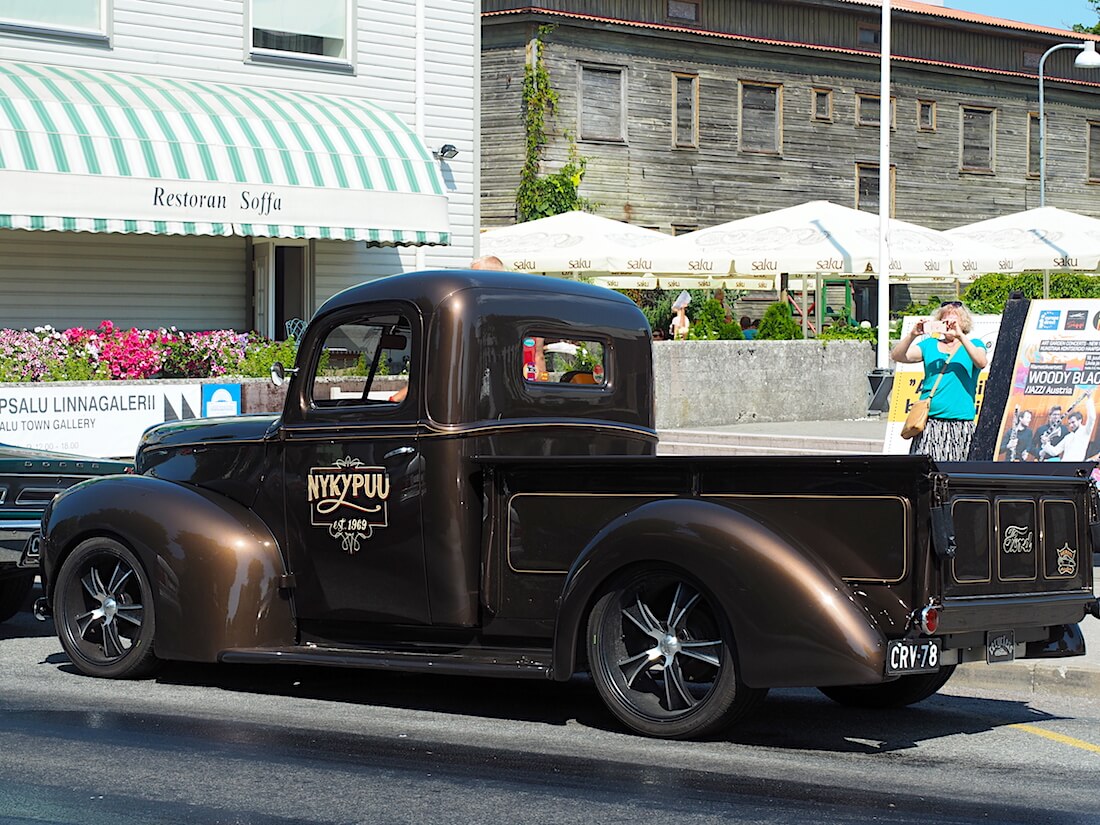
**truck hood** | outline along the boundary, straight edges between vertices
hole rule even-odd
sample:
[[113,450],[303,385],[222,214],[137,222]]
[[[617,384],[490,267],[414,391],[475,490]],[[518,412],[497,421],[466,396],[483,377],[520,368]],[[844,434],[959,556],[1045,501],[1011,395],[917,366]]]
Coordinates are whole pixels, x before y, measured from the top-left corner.
[[202,443],[220,443],[262,440],[268,432],[274,429],[280,419],[278,415],[248,415],[231,417],[192,419],[155,425],[144,432],[137,451],[168,448],[180,445]]

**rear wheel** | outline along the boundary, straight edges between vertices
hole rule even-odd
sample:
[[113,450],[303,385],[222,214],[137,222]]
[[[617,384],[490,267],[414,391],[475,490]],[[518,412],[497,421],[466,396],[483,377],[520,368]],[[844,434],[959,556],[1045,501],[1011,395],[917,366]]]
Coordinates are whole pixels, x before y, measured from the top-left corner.
[[33,586],[35,575],[32,571],[31,573],[22,573],[6,577],[0,579],[0,622],[6,621],[12,617],[19,611],[26,600]]
[[57,632],[63,648],[75,666],[88,675],[110,678],[136,678],[150,673],[157,663],[153,648],[155,621],[151,586],[141,563],[131,550],[113,539],[98,537],[83,541],[63,563],[58,574],[54,597],[54,615]]
[[902,707],[917,703],[931,696],[944,686],[955,670],[955,665],[942,667],[937,673],[921,674],[900,677],[893,681],[871,685],[841,686],[822,687],[818,689],[826,696],[843,705],[852,707],[881,709]]
[[630,572],[616,579],[597,602],[590,615],[588,626],[588,655],[592,677],[605,704],[622,723],[639,733],[660,738],[681,739],[704,737],[732,723],[762,699],[767,691],[747,688],[737,675],[732,631],[727,617],[719,604],[702,587],[680,571],[667,568],[649,568]]

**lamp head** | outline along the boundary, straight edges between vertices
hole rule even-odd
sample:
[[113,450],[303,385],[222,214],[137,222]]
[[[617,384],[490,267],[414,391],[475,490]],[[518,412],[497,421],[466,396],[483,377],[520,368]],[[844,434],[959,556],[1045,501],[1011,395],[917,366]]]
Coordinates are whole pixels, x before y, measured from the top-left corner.
[[438,160],[451,160],[459,154],[459,150],[452,144],[443,144],[438,150],[433,151],[433,156]]
[[1100,68],[1100,53],[1097,53],[1096,46],[1096,42],[1090,40],[1082,43],[1082,49],[1080,53],[1076,58],[1074,62],[1075,68],[1094,69]]

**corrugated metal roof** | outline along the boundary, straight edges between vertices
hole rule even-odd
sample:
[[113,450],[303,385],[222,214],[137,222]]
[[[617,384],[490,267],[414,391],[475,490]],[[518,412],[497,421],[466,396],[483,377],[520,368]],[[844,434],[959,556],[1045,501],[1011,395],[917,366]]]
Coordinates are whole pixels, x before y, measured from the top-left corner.
[[[1042,26],[960,10],[909,0],[893,0],[892,5],[893,10],[963,22],[1006,28],[1029,33],[1052,35],[1062,37],[1068,33],[1078,40],[1091,39],[1100,42],[1100,35],[1083,34],[1064,29]],[[881,0],[842,0],[853,5],[868,6],[880,8],[882,4]]]
[[[483,18],[495,18],[525,14],[537,14],[552,18],[561,18],[700,36],[764,45],[769,45],[838,54],[872,57],[877,61],[880,53],[876,50],[858,49],[768,38],[688,27],[631,20],[528,6],[520,8],[482,13]],[[942,67],[986,74],[1033,79],[1037,76],[1036,72],[1025,72],[907,56],[895,52],[890,55],[893,62]],[[1045,80],[1050,83],[1060,81],[1088,87],[1100,87],[1100,82],[1046,75]],[[951,11],[938,6],[901,0],[894,0],[910,6],[939,11]],[[1037,29],[1062,36],[1065,31],[1028,26],[1029,30]],[[844,2],[859,3],[866,5],[881,5],[873,0],[844,0]],[[1100,41],[1100,36],[1079,35],[1083,38],[1088,37]]]

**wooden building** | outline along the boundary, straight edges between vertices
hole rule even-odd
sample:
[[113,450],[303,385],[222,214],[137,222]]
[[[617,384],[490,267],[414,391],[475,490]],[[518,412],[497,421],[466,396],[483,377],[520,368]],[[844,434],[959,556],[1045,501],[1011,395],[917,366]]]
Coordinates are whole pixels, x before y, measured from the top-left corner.
[[[540,0],[537,6],[517,0],[482,0],[482,226],[514,223],[515,197],[524,151],[521,111],[525,60],[540,26],[555,26],[544,38],[543,60],[560,99],[545,164],[551,171],[568,157],[570,135],[588,164],[581,193],[597,203],[599,214],[677,233],[819,198],[878,211],[880,4],[870,0]],[[1039,205],[1038,63],[1051,45],[1097,38],[904,0],[895,0],[892,20],[891,179],[895,217],[942,229]],[[1100,217],[1100,72],[1074,69],[1075,49],[1063,49],[1046,60],[1046,204]]]

